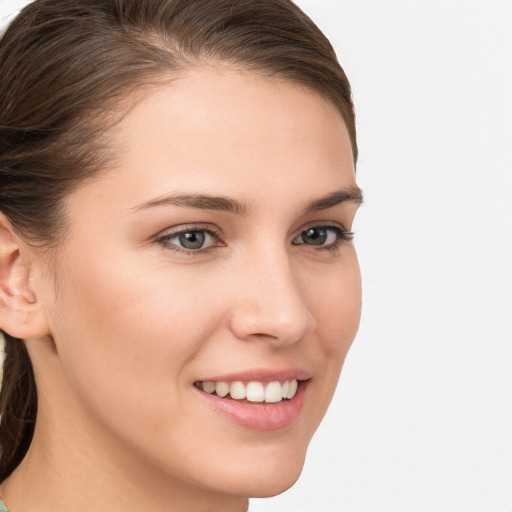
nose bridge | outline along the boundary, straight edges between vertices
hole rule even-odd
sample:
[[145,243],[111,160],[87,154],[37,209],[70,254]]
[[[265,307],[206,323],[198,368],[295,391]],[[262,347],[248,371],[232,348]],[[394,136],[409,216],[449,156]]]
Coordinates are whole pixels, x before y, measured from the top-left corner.
[[242,339],[257,338],[263,338],[271,340],[275,345],[284,345],[294,343],[301,339],[314,325],[314,319],[306,304],[295,273],[284,244],[276,244],[267,239],[267,243],[261,245],[257,251],[252,251],[248,257],[240,261],[239,277],[240,292],[237,298],[232,319],[232,327],[236,336]]

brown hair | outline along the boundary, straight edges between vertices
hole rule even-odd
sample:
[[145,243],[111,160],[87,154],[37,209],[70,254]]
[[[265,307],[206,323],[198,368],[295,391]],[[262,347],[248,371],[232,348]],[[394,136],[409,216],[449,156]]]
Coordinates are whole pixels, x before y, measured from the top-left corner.
[[[66,219],[62,210],[63,198],[86,178],[106,167],[109,161],[108,146],[105,136],[119,112],[121,100],[144,85],[171,79],[188,68],[202,62],[220,62],[298,83],[319,92],[336,106],[345,120],[356,161],[357,151],[353,108],[349,83],[328,40],[309,18],[289,0],[37,0],[25,8],[8,28],[0,41],[0,208],[18,233],[29,243],[52,249],[62,237]],[[24,458],[32,439],[37,411],[37,395],[33,370],[23,341],[5,333],[5,353],[3,382],[0,394],[0,481],[6,478]]]

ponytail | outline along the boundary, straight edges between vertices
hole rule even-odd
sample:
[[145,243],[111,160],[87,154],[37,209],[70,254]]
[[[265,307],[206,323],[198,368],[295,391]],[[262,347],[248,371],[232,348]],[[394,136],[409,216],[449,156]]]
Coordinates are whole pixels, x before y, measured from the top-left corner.
[[2,384],[0,392],[0,482],[8,477],[19,464],[26,454],[32,441],[37,409],[37,395],[34,374],[27,350],[23,341],[3,333],[5,342]]

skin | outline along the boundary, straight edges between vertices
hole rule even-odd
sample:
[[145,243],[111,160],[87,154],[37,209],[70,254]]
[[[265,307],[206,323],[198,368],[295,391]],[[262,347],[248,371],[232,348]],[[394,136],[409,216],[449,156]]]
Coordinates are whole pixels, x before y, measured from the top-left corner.
[[[118,155],[115,167],[76,188],[67,198],[66,211],[70,229],[66,243],[61,245],[55,271],[51,271],[42,254],[19,240],[2,217],[4,247],[11,248],[10,258],[3,258],[3,324],[13,335],[24,334],[34,366],[39,390],[39,413],[33,445],[23,463],[2,485],[0,491],[7,504],[17,512],[70,512],[89,509],[116,511],[244,511],[248,496],[271,496],[289,488],[299,476],[309,442],[331,400],[345,356],[359,325],[361,298],[360,274],[355,249],[349,240],[329,248],[306,244],[300,234],[309,226],[334,225],[350,229],[359,203],[351,199],[322,210],[303,211],[311,202],[356,186],[349,136],[339,111],[315,92],[284,81],[270,80],[247,72],[207,67],[193,70],[171,85],[162,85],[150,93],[116,127],[111,139]],[[311,374],[305,405],[298,419],[285,429],[263,432],[239,426],[198,401],[193,383],[206,377],[257,368],[303,368]],[[147,205],[168,194],[200,194],[226,197],[241,203],[244,213],[169,204]],[[160,240],[178,227],[199,226],[216,230],[207,249],[194,253],[179,251],[176,239]],[[18,323],[9,318],[9,300],[17,305]]]

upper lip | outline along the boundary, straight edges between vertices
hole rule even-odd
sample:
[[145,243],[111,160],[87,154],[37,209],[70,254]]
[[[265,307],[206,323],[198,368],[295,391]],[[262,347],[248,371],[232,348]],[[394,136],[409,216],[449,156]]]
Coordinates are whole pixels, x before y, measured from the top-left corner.
[[239,381],[246,382],[255,381],[262,382],[283,381],[295,379],[296,380],[309,380],[312,376],[311,372],[302,368],[298,368],[276,369],[272,370],[267,368],[256,368],[243,371],[240,371],[227,374],[210,376],[206,378],[198,379],[198,382],[205,382],[209,381],[218,382],[230,382]]

